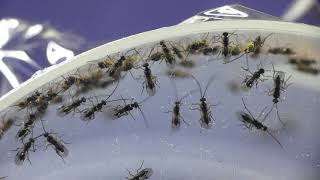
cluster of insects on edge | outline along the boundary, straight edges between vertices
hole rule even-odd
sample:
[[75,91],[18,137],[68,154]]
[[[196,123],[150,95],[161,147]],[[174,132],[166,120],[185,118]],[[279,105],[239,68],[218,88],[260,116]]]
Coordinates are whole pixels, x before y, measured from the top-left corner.
[[[80,119],[88,123],[95,119],[96,115],[100,112],[106,112],[110,109],[113,119],[119,119],[125,116],[131,116],[135,121],[136,117],[132,114],[132,110],[138,110],[148,128],[148,121],[142,109],[144,103],[157,94],[160,84],[154,66],[164,64],[167,69],[167,75],[174,79],[180,78],[193,80],[197,86],[196,91],[200,92],[199,102],[191,104],[190,109],[199,111],[199,122],[201,129],[208,129],[214,126],[215,119],[214,108],[217,104],[210,104],[206,94],[213,79],[212,75],[204,88],[196,77],[188,70],[196,65],[191,56],[198,55],[218,59],[222,56],[224,65],[237,61],[242,57],[246,55],[246,68],[241,68],[247,74],[241,83],[243,87],[249,89],[258,88],[258,84],[272,79],[273,85],[266,94],[270,96],[270,109],[260,121],[260,116],[264,114],[265,108],[258,117],[254,117],[242,98],[242,102],[245,110],[237,113],[239,119],[248,130],[253,128],[266,132],[282,147],[281,143],[271,132],[264,122],[275,109],[278,121],[285,125],[280,116],[278,105],[281,101],[282,94],[289,88],[291,76],[286,77],[286,72],[273,69],[269,70],[259,67],[254,70],[250,70],[249,56],[254,58],[262,54],[266,42],[274,33],[265,36],[259,35],[243,45],[238,40],[238,35],[235,31],[212,35],[206,33],[199,39],[189,39],[184,42],[169,40],[162,40],[154,44],[145,55],[141,55],[140,50],[132,49],[114,56],[110,55],[98,62],[94,61],[89,62],[89,69],[77,69],[74,74],[63,75],[57,82],[49,85],[46,90],[36,90],[27,97],[12,106],[18,112],[27,112],[15,136],[22,145],[16,149],[15,164],[20,165],[27,159],[30,163],[29,154],[36,152],[39,139],[44,139],[47,143],[46,147],[52,147],[55,153],[64,160],[69,152],[64,141],[58,137],[56,133],[46,131],[43,123],[43,119],[50,105],[57,103],[61,104],[57,109],[57,115],[61,117],[80,114]],[[141,97],[146,90],[147,96],[137,101],[133,98],[120,97],[114,98],[121,81],[130,72],[134,82],[142,84]],[[182,102],[192,91],[179,98],[176,86],[174,106],[166,113],[171,113],[171,129],[180,129],[182,122],[189,126],[189,123],[184,119],[181,109]],[[316,74],[320,71],[314,68],[318,61],[310,59],[287,58],[289,63],[298,67],[301,71]],[[132,180],[139,179],[149,179],[153,172],[150,168],[142,169],[143,162],[135,175],[128,171],[130,176],[126,178]],[[0,139],[15,123],[14,118],[4,114],[0,128]],[[273,47],[266,51],[270,54],[290,55],[295,54],[294,49],[283,47]],[[102,96],[84,96],[88,89],[112,89],[110,93],[106,93]],[[33,129],[37,122],[41,122],[43,132],[34,137]],[[131,71],[136,72],[144,80],[139,83]],[[266,76],[267,72],[273,72],[272,77]],[[65,103],[65,98],[72,101]],[[115,101],[119,104],[114,105]]]

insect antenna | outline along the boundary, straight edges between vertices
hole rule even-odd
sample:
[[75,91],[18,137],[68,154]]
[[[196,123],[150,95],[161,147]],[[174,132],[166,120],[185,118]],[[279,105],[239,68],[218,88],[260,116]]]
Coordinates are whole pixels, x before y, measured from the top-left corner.
[[109,94],[107,98],[104,100],[106,101],[113,95],[117,88],[119,84],[120,80],[118,78],[117,83],[115,87],[111,93],[112,94]]
[[277,103],[274,104],[276,108],[276,112],[278,117],[278,119],[284,126],[284,123],[281,119],[279,113]]
[[243,54],[229,61],[222,62],[224,63],[222,64],[227,64],[232,62],[244,56],[245,54],[246,56],[246,60],[248,65],[248,55],[247,57],[248,53],[247,49],[243,50],[245,51]]
[[149,125],[149,124],[145,115],[139,106],[138,107],[138,108],[144,120],[145,124],[148,129]]
[[279,144],[282,149],[284,149],[284,148],[280,142],[273,134],[268,131],[270,130],[266,130],[267,133]]
[[140,104],[141,104],[150,98],[152,96],[149,96],[147,97],[143,100],[138,103],[139,105],[137,108],[138,108],[144,120],[146,127],[149,127],[149,124],[145,115],[140,107]]
[[204,95],[203,95],[200,83],[192,74],[191,76],[195,81],[197,84],[199,88],[201,97],[204,97]]
[[248,112],[253,120],[254,119],[255,119],[251,112],[250,111],[247,107],[244,101],[244,98],[242,96],[242,102],[244,106],[244,107]]
[[205,89],[205,90],[203,94],[203,98],[205,96],[208,88],[214,79],[214,78],[213,74],[208,81],[206,86]]

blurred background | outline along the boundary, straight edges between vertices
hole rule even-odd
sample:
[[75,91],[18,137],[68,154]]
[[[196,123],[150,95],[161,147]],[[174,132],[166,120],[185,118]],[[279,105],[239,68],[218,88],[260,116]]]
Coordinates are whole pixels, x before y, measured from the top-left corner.
[[283,0],[271,1],[239,0],[235,1],[221,0],[182,1],[174,1],[164,0],[160,1],[142,0],[137,1],[127,0],[93,0],[89,1],[69,0],[42,1],[38,0],[30,0],[26,1],[16,0],[0,0],[0,96],[4,94],[14,87],[16,87],[36,73],[45,68],[71,58],[75,55],[92,48],[117,39],[138,33],[159,28],[178,24],[202,11],[209,9],[214,9],[225,5],[238,4],[278,17],[286,21],[294,21],[319,26],[320,24],[320,3],[316,0]]

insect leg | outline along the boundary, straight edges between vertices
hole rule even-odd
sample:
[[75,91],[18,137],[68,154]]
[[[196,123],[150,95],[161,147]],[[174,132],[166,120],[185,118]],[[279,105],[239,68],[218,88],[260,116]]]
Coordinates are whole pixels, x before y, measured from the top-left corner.
[[267,130],[265,131],[279,144],[282,149],[284,149],[284,148],[278,139],[271,133]]
[[278,119],[282,124],[283,125],[285,125],[283,121],[281,120],[278,109],[277,103],[275,103],[276,111]]
[[149,126],[146,116],[145,118],[145,115],[139,106],[138,108],[144,120],[146,127],[150,127]]
[[139,168],[138,170],[137,168],[137,173],[141,170],[144,163],[144,160],[143,160],[140,167]]
[[[264,107],[257,117],[256,119],[259,119],[262,114],[263,116],[264,111],[267,107],[268,106]],[[268,112],[267,114],[263,119],[261,122],[263,122],[269,114]]]
[[29,158],[29,153],[30,152],[26,151],[26,155],[27,159],[30,164],[31,166],[32,164]]
[[[129,175],[133,177],[135,176],[127,169],[126,169]],[[127,179],[131,179],[129,178],[127,177]]]
[[181,115],[179,115],[179,116],[186,125],[189,126],[190,124],[186,122],[183,116]]

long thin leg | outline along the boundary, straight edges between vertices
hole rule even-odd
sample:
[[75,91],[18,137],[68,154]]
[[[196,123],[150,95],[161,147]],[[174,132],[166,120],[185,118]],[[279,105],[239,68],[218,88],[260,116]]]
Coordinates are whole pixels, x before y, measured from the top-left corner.
[[267,130],[266,132],[279,144],[282,149],[284,149],[282,145],[278,139]]
[[278,119],[282,124],[284,126],[285,125],[283,121],[281,120],[278,109],[277,103],[275,103],[276,110]]
[[179,116],[186,125],[189,126],[190,124],[186,122],[183,116],[181,115],[179,115]]
[[143,160],[139,169],[137,169],[137,173],[141,170],[144,163],[144,160]]

